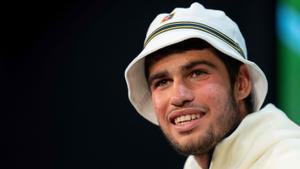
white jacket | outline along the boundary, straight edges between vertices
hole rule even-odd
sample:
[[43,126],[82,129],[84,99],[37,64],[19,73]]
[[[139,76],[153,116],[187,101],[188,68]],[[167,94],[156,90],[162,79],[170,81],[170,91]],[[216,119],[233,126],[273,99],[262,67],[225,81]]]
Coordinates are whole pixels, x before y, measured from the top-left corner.
[[[245,117],[237,129],[233,133],[218,144],[215,149],[211,160],[210,169],[300,169],[300,127],[288,119],[286,115],[272,104],[269,104],[259,111],[250,114]],[[184,169],[201,169],[194,158],[194,156],[189,156],[184,165]]]

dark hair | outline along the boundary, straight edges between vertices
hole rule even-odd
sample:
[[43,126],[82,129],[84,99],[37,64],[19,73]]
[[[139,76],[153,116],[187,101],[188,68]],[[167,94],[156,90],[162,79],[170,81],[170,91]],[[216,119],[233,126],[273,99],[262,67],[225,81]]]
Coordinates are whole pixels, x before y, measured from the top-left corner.
[[[165,56],[174,53],[180,53],[184,52],[188,50],[196,49],[200,49],[201,50],[207,48],[212,48],[215,53],[221,60],[224,63],[229,75],[230,81],[232,88],[236,80],[236,78],[239,72],[240,67],[243,63],[237,60],[230,57],[211,46],[210,44],[200,39],[194,38],[192,38],[173,45],[168,46],[157,51],[149,55],[145,58],[145,73],[146,79],[148,78],[149,74],[149,67]],[[250,94],[245,98],[245,102],[246,108],[248,112],[249,113],[253,112],[253,109],[252,94]]]

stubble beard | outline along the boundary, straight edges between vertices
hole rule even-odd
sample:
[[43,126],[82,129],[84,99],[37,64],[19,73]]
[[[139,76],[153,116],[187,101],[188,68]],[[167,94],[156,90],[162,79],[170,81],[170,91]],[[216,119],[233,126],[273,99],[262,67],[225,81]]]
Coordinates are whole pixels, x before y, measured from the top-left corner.
[[223,127],[223,132],[221,133],[216,132],[214,128],[210,125],[209,127],[208,125],[207,131],[201,135],[201,138],[196,138],[189,143],[187,144],[181,144],[172,136],[162,128],[161,129],[163,133],[172,147],[180,154],[187,156],[190,155],[194,155],[196,156],[205,154],[211,152],[219,142],[232,133],[236,128],[240,122],[241,121],[238,115],[238,110],[237,105],[232,96],[231,94],[228,99],[228,106],[222,114],[217,120],[218,124]]

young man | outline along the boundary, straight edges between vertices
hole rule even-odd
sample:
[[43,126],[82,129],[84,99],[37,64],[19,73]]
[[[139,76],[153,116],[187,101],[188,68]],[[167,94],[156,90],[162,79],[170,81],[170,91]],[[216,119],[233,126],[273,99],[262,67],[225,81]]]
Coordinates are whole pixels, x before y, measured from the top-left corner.
[[189,156],[185,164],[184,169],[255,169],[298,168],[300,164],[300,128],[286,117],[281,111],[271,104],[261,109],[264,100],[267,92],[267,81],[265,75],[257,65],[247,59],[247,53],[244,39],[236,24],[221,11],[207,9],[198,3],[194,3],[188,8],[176,8],[169,14],[161,14],[156,17],[148,29],[143,51],[130,63],[125,72],[129,93],[129,99],[138,112],[144,117],[153,123],[159,125],[164,134],[176,150],[180,153]]

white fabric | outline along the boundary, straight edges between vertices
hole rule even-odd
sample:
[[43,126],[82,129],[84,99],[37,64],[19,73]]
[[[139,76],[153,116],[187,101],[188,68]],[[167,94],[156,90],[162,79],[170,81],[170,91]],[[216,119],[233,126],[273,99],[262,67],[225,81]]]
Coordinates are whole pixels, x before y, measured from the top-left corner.
[[[288,119],[286,115],[272,104],[268,104],[267,106],[258,112],[250,114],[244,119],[236,130],[232,134],[217,145],[214,151],[210,167],[210,169],[300,169],[300,127]],[[193,156],[189,156],[185,164],[184,169],[202,169],[197,163]]]

